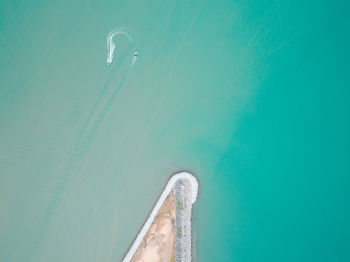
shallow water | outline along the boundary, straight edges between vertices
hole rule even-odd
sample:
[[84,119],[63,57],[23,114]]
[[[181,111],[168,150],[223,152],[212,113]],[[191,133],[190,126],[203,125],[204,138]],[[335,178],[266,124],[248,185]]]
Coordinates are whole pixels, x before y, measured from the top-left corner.
[[[195,261],[349,261],[348,237],[350,232],[349,187],[349,101],[349,38],[347,33],[349,5],[346,1],[292,1],[172,1],[67,1],[51,2],[39,1],[5,1],[0,6],[0,261],[120,261],[162,190],[170,174],[185,168],[198,176],[201,184],[200,197],[194,208],[193,220]],[[106,36],[116,27],[127,27],[134,38],[139,57],[130,71],[129,66],[133,58],[126,39],[120,39],[112,65],[107,67]]]

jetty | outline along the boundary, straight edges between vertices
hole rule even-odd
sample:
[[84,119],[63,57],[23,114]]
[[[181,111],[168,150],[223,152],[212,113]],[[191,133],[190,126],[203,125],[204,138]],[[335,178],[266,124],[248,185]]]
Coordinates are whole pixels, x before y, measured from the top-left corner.
[[187,171],[183,171],[177,173],[170,177],[167,184],[144,224],[121,262],[153,261],[176,262],[192,262],[192,205],[196,202],[199,189],[199,184],[197,178]]

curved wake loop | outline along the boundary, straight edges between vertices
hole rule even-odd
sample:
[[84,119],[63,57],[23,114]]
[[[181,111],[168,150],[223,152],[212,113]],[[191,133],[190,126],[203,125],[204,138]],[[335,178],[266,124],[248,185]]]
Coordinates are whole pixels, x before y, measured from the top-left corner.
[[[135,43],[135,42],[131,34],[127,31],[121,28],[117,28],[109,32],[109,33],[107,37],[107,65],[110,66],[113,61],[116,45],[116,40],[118,37],[119,36],[124,36],[129,40],[130,44],[130,45],[134,47]],[[132,60],[132,65],[134,64],[139,54],[139,52],[138,51],[134,51],[133,57]]]

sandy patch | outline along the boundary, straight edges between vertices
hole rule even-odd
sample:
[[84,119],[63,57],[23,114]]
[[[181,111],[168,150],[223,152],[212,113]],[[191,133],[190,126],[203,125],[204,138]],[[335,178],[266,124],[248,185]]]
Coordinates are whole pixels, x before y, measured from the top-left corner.
[[149,230],[146,235],[142,241],[135,254],[131,261],[134,262],[173,262],[174,260],[175,227],[175,211],[174,194],[172,190],[169,195],[158,212]]

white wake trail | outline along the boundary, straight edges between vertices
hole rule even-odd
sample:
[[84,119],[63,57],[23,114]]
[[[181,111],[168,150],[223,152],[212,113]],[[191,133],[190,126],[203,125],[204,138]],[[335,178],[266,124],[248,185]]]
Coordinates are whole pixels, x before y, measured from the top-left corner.
[[132,46],[134,44],[134,40],[130,33],[125,30],[121,28],[117,28],[109,32],[109,33],[107,37],[107,65],[109,65],[112,63],[116,46],[116,39],[118,35],[121,35],[126,36]]

